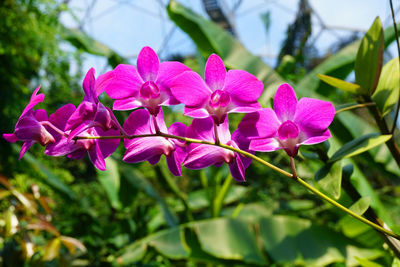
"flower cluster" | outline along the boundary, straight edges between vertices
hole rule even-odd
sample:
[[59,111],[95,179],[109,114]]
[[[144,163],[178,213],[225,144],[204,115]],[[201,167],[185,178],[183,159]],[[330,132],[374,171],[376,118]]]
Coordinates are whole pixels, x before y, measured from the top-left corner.
[[[226,70],[223,62],[218,55],[212,54],[207,61],[203,78],[180,62],[160,62],[155,52],[149,47],[144,47],[139,54],[136,66],[120,64],[113,70],[101,75],[96,80],[94,69],[90,69],[83,81],[84,99],[78,107],[68,103],[49,116],[43,109],[33,110],[34,106],[44,100],[44,94],[38,94],[39,86],[34,92],[29,103],[22,113],[17,123],[13,134],[2,134],[8,142],[22,141],[23,145],[20,154],[20,158],[36,142],[46,147],[45,154],[52,156],[66,156],[73,159],[80,159],[88,152],[90,159],[98,170],[106,170],[104,159],[113,153],[123,138],[126,151],[122,160],[129,163],[148,161],[151,165],[156,164],[164,154],[171,174],[181,176],[181,166],[191,169],[201,169],[212,165],[217,166],[228,164],[233,177],[240,182],[245,180],[245,170],[252,160],[224,147],[220,144],[252,153],[259,151],[272,151],[283,148],[290,157],[296,156],[300,145],[307,145],[321,142],[331,137],[328,128],[334,117],[334,108],[331,103],[315,99],[303,98],[298,101],[294,91],[287,83],[278,88],[274,101],[274,109],[262,108],[258,101],[263,89],[263,84],[254,75],[242,70]],[[163,118],[162,106],[176,105],[185,104],[184,114],[194,119],[189,126],[179,122],[175,122],[167,128]],[[98,96],[104,92],[114,100],[113,110],[133,110],[122,127],[111,110],[99,101]],[[247,113],[233,134],[229,131],[228,113]],[[202,142],[189,142],[194,139]]]

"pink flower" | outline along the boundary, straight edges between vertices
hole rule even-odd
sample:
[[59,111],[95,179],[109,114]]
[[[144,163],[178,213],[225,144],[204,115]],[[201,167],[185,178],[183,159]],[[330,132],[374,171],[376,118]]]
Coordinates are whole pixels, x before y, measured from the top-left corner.
[[[188,154],[183,164],[186,168],[193,169],[201,169],[213,165],[219,167],[224,163],[228,163],[232,176],[239,181],[245,181],[245,169],[251,164],[251,159],[245,158],[239,154],[230,150],[225,149],[221,147],[213,146],[205,144],[199,144],[191,143],[187,148]],[[215,142],[214,125],[212,118],[208,117],[209,118],[198,119],[194,119],[192,123],[188,128],[185,135],[190,138],[200,139],[206,141]],[[220,125],[216,129],[220,143],[224,144],[247,151],[248,151],[248,142],[244,141],[245,139],[241,138],[236,130],[234,133],[232,138],[229,130],[228,118]]]
[[[162,155],[165,155],[168,167],[172,174],[176,176],[181,176],[181,164],[186,155],[185,150],[181,141],[174,139],[170,139],[163,137],[156,136],[154,137],[145,137],[141,138],[125,139],[124,143],[127,150],[123,158],[124,161],[130,163],[135,163],[147,160],[152,165],[156,164],[160,159]],[[168,130],[163,119],[162,108],[156,117],[150,115],[149,111],[144,109],[140,109],[132,112],[124,124],[123,128],[127,134],[132,135],[155,134],[157,129],[162,132],[180,136],[184,136],[186,128],[184,124],[177,122],[171,125]]]
[[190,69],[181,63],[177,62],[167,62],[159,63],[158,55],[149,47],[144,47],[139,53],[137,61],[137,70],[134,66],[121,64],[117,66],[114,70],[102,75],[98,79],[98,85],[101,90],[105,90],[110,97],[115,100],[113,107],[114,110],[129,110],[141,107],[147,108],[152,116],[157,116],[161,106],[175,105],[180,103],[172,95],[170,91],[170,86],[171,80],[181,73]]
[[109,129],[118,129],[118,124],[115,120],[111,110],[98,101],[98,97],[102,92],[99,88],[96,83],[95,76],[95,71],[92,67],[86,75],[83,82],[82,86],[85,94],[83,101],[74,112],[70,117],[66,125],[65,130],[70,130],[69,139],[70,140],[84,131],[90,128],[95,127],[101,127],[105,132]]
[[15,127],[15,132],[12,134],[3,134],[3,138],[4,138],[9,142],[23,141],[24,142],[21,149],[19,159],[24,155],[35,142],[39,143],[44,146],[50,143],[54,143],[55,141],[54,137],[52,136],[44,126],[48,119],[46,111],[42,109],[34,110],[33,111],[33,107],[44,100],[45,94],[37,94],[40,88],[39,85],[33,93],[31,97],[30,101],[22,113]]
[[[49,118],[50,123],[55,127],[49,130],[55,138],[56,143],[47,145],[45,152],[47,155],[54,156],[66,156],[73,159],[80,159],[84,157],[87,151],[90,159],[96,168],[103,171],[106,170],[106,167],[104,159],[111,155],[117,148],[120,142],[120,139],[86,139],[70,140],[66,137],[71,133],[71,130],[67,130],[67,122],[75,113],[77,109],[73,104],[67,104],[58,109],[55,113],[51,114]],[[112,129],[104,130],[100,127],[91,127],[80,132],[77,136],[120,136],[120,130]],[[63,135],[58,131],[52,130],[56,128],[65,133]]]
[[260,111],[246,115],[239,125],[239,131],[248,138],[253,139],[250,143],[250,149],[256,151],[272,151],[280,149],[284,149],[288,155],[292,157],[297,156],[299,145],[309,145],[319,143],[324,141],[331,137],[328,127],[331,123],[335,114],[334,106],[330,103],[325,101],[309,98],[303,98],[298,101],[295,93],[292,87],[288,84],[282,84],[277,91],[274,100],[274,107],[275,111],[269,108],[265,108]]
[[253,112],[259,110],[261,107],[257,100],[261,95],[263,88],[263,84],[256,77],[245,71],[241,70],[230,70],[226,72],[224,64],[220,57],[213,53],[208,59],[205,68],[205,81],[196,73],[191,71],[185,72],[179,76],[172,82],[171,87],[172,94],[181,102],[185,104],[185,115],[195,118],[205,118],[211,116],[217,125],[223,123],[228,113],[236,112],[241,113]]

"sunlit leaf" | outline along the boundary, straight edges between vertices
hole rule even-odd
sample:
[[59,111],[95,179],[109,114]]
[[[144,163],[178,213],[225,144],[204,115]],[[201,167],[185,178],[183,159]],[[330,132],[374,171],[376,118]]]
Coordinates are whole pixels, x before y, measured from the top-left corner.
[[375,133],[365,135],[351,141],[343,145],[339,150],[335,152],[329,160],[329,162],[333,162],[343,158],[348,158],[362,153],[382,144],[389,140],[393,135],[382,135]]
[[332,164],[327,164],[325,165],[320,169],[318,171],[315,175],[315,179],[322,188],[324,190],[331,196],[336,199],[340,198],[341,191],[342,173],[342,161],[338,161]]
[[85,252],[86,252],[86,248],[83,244],[83,243],[76,239],[71,237],[65,236],[60,236],[60,240],[65,247],[67,247],[67,248],[71,254],[75,254],[77,247],[80,251]]
[[375,101],[383,116],[385,116],[393,107],[397,102],[399,97],[400,85],[400,75],[399,58],[397,57],[388,62],[383,68],[375,93],[372,95],[372,99]]
[[363,38],[357,53],[354,70],[355,70],[355,74],[356,84],[369,91],[363,93],[369,93],[370,95],[374,92],[378,82],[381,71],[382,65],[384,46],[384,34],[382,28],[382,24],[378,16],[377,17]]
[[318,76],[321,80],[330,85],[339,89],[355,94],[361,93],[363,89],[359,86],[359,85],[347,82],[337,78],[326,75],[320,74],[318,74]]
[[172,259],[182,259],[188,257],[190,252],[190,248],[185,244],[184,238],[184,234],[183,230],[178,227],[167,231],[165,231],[153,236],[149,242],[149,245],[153,246],[156,249],[162,254]]
[[352,205],[349,209],[359,215],[360,215],[364,214],[367,209],[369,208],[371,200],[371,198],[367,196],[368,197],[363,197],[358,200],[357,201],[357,202]]
[[59,238],[58,237],[51,240],[46,244],[44,252],[43,259],[45,261],[50,261],[58,257],[61,243]]

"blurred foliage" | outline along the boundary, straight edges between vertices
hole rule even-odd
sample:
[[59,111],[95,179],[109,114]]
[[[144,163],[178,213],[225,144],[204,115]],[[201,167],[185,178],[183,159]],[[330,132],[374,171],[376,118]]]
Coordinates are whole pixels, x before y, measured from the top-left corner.
[[[174,177],[169,173],[164,159],[152,168],[147,162],[133,165],[122,162],[123,146],[107,160],[107,172],[95,171],[87,158],[80,161],[42,156],[44,149],[37,145],[18,162],[19,144],[12,145],[0,140],[0,266],[111,266],[245,266],[258,265],[281,266],[390,266],[395,259],[385,239],[369,227],[342,213],[291,181],[256,163],[246,170],[247,182],[239,184],[232,179],[226,166],[219,168],[211,167],[200,171],[184,170],[182,177]],[[0,51],[1,117],[2,132],[12,132],[14,124],[36,86],[40,84],[47,97],[40,107],[52,112],[67,101],[76,104],[83,98],[80,86],[82,76],[81,63],[87,53],[106,58],[110,66],[125,62],[124,58],[78,29],[68,29],[59,23],[60,12],[71,12],[66,5],[50,0],[27,1],[19,0],[0,1]],[[379,64],[376,59],[394,39],[394,28],[372,30],[380,47],[374,55],[359,49],[360,41],[353,37],[338,44],[336,53],[319,58],[309,44],[312,14],[306,1],[300,1],[298,15],[287,31],[287,38],[282,47],[279,64],[275,70],[252,54],[234,37],[216,24],[171,0],[166,9],[171,20],[191,37],[198,49],[198,54],[188,56],[174,55],[171,59],[181,61],[203,75],[205,59],[212,53],[219,53],[228,68],[243,69],[255,75],[264,82],[265,90],[260,101],[264,107],[270,106],[273,94],[280,83],[291,82],[299,96],[315,97],[333,102],[335,106],[350,107],[359,100],[359,85],[345,80],[354,69],[357,58]],[[334,138],[317,146],[301,147],[297,160],[299,175],[358,214],[367,216],[378,215],[395,231],[400,224],[400,169],[384,144],[392,135],[382,132],[366,109],[338,113],[331,128]],[[374,98],[387,123],[392,123],[397,93],[396,61],[392,60],[383,67],[379,80],[367,81],[371,92],[377,87]],[[258,155],[284,169],[289,169],[289,161],[283,151]],[[175,120],[190,124],[191,118],[182,116],[178,108],[163,109],[168,126]],[[232,130],[236,128],[242,115],[230,115]],[[268,12],[262,18],[268,31],[270,16]],[[357,63],[360,68],[357,75],[368,75],[362,64]],[[116,115],[122,120],[129,114],[119,111]]]

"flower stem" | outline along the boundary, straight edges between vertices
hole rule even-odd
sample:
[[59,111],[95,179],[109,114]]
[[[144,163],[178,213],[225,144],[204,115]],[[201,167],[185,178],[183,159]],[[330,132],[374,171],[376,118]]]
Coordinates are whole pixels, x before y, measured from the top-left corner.
[[383,233],[400,240],[400,235],[386,229],[381,226],[374,223],[355,213],[329,197],[297,176],[297,172],[296,172],[293,158],[291,156],[291,165],[293,174],[290,173],[260,158],[251,153],[242,150],[222,143],[218,144],[208,141],[177,136],[160,132],[155,134],[134,135],[128,136],[101,136],[79,137],[74,138],[81,139],[111,139],[122,138],[133,139],[133,138],[161,136],[163,137],[176,139],[185,141],[189,143],[196,143],[209,145],[221,147],[241,154],[246,157],[251,158],[265,166],[270,168],[290,178],[296,178],[292,180],[294,180],[307,189],[315,194],[320,198],[326,201],[358,220],[372,227],[376,230]]
[[298,177],[295,165],[294,158],[292,157],[290,157],[290,164],[292,171],[292,177],[293,179],[297,179]]

